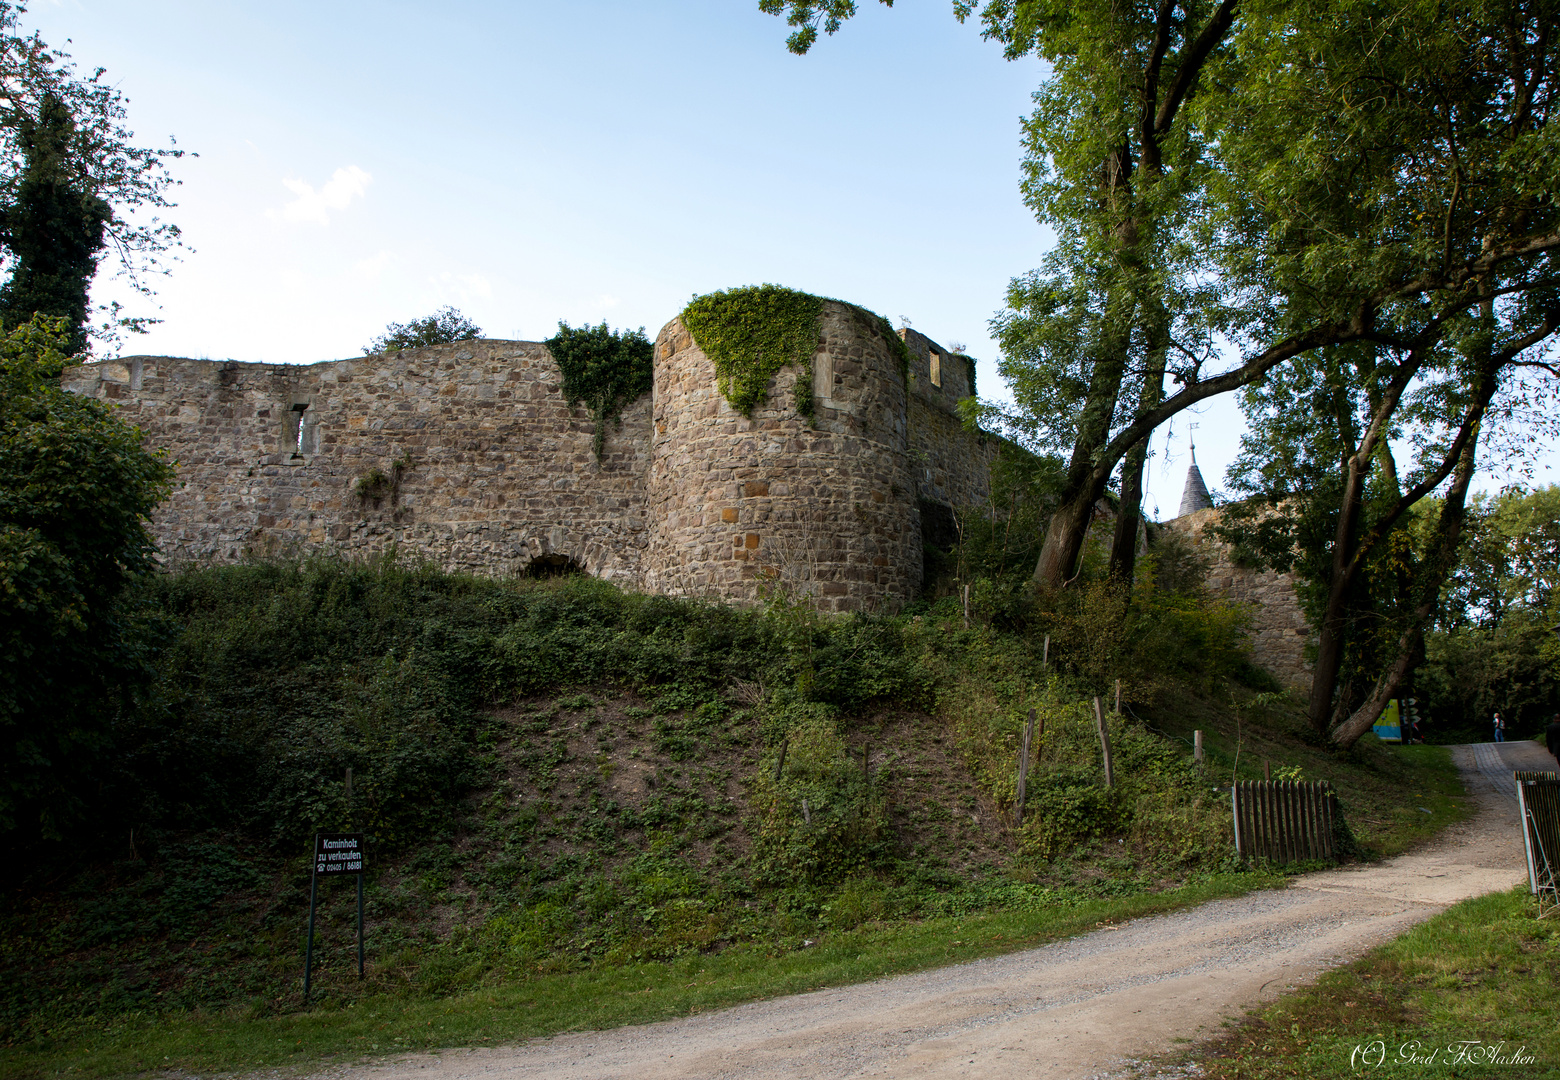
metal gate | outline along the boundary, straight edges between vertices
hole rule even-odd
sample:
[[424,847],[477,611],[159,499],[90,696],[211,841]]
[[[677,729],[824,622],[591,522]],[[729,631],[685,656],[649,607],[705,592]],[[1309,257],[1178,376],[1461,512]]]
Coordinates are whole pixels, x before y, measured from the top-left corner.
[[1514,775],[1523,822],[1523,831],[1531,891],[1539,900],[1540,918],[1554,911],[1560,902],[1560,885],[1557,881],[1557,873],[1560,869],[1560,778],[1553,772],[1515,771]]

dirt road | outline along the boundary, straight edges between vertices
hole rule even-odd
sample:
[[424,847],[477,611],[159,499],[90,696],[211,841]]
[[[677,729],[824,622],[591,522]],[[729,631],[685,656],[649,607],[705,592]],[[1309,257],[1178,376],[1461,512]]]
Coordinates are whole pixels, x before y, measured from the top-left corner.
[[362,1080],[566,1080],[691,1078],[980,1077],[984,1080],[1107,1077],[1131,1060],[1171,1049],[1175,1039],[1198,1037],[1244,1009],[1393,937],[1456,901],[1509,887],[1526,878],[1511,769],[1554,767],[1554,761],[1532,742],[1454,748],[1480,812],[1419,852],[1376,865],[1311,874],[1288,887],[1149,918],[1024,952],[848,988],[820,991],[658,1024],[537,1040],[519,1046],[420,1055],[377,1066],[331,1070],[327,1075]]

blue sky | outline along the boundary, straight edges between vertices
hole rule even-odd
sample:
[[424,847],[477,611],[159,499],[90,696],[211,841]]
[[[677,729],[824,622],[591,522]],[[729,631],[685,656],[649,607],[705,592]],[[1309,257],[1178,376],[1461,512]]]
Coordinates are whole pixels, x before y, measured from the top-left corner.
[[[1019,201],[1020,124],[1043,70],[1036,60],[1009,62],[970,25],[958,25],[947,0],[898,0],[892,10],[861,0],[859,16],[803,59],[785,52],[783,21],[759,13],[756,0],[637,0],[243,3],[226,0],[41,0],[21,20],[88,68],[101,65],[130,101],[130,121],[141,143],[177,142],[200,156],[179,162],[176,220],[193,250],[158,286],[161,324],[125,352],[303,364],[355,355],[386,326],[454,303],[494,337],[542,340],[563,320],[659,330],[694,293],[768,281],[853,301],[979,357],[982,394],[1001,393],[987,327],[1010,278],[1038,265],[1052,238]],[[1159,432],[1149,478],[1149,514],[1173,517],[1185,475],[1187,426],[1197,424],[1198,459],[1211,486],[1219,487],[1244,425],[1228,399]],[[98,283],[98,298],[116,296],[114,282]]]

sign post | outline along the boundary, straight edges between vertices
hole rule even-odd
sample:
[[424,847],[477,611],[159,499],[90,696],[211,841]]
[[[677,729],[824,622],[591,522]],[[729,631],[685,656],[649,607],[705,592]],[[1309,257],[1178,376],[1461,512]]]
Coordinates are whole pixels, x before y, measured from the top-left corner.
[[319,878],[323,875],[328,876],[350,874],[357,877],[357,945],[359,978],[364,975],[364,931],[363,927],[364,887],[363,877],[366,864],[364,853],[364,837],[360,834],[316,833],[311,878],[310,905],[306,949],[305,975],[303,997],[306,1002],[310,993],[312,978],[312,958]]

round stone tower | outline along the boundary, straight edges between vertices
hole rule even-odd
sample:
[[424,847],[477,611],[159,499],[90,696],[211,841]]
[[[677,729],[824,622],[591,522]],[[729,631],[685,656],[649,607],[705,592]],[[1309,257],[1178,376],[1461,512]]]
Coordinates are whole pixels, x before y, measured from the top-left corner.
[[796,369],[787,364],[771,379],[765,396],[746,417],[732,408],[719,391],[713,364],[678,319],[662,329],[655,344],[652,450],[649,483],[650,536],[645,565],[646,586],[659,593],[758,599],[768,590],[781,590],[831,611],[893,609],[918,594],[923,550],[907,445],[906,377],[896,345],[884,339],[879,321],[854,307],[831,301],[823,304],[818,345],[812,359],[813,419],[798,412]]

